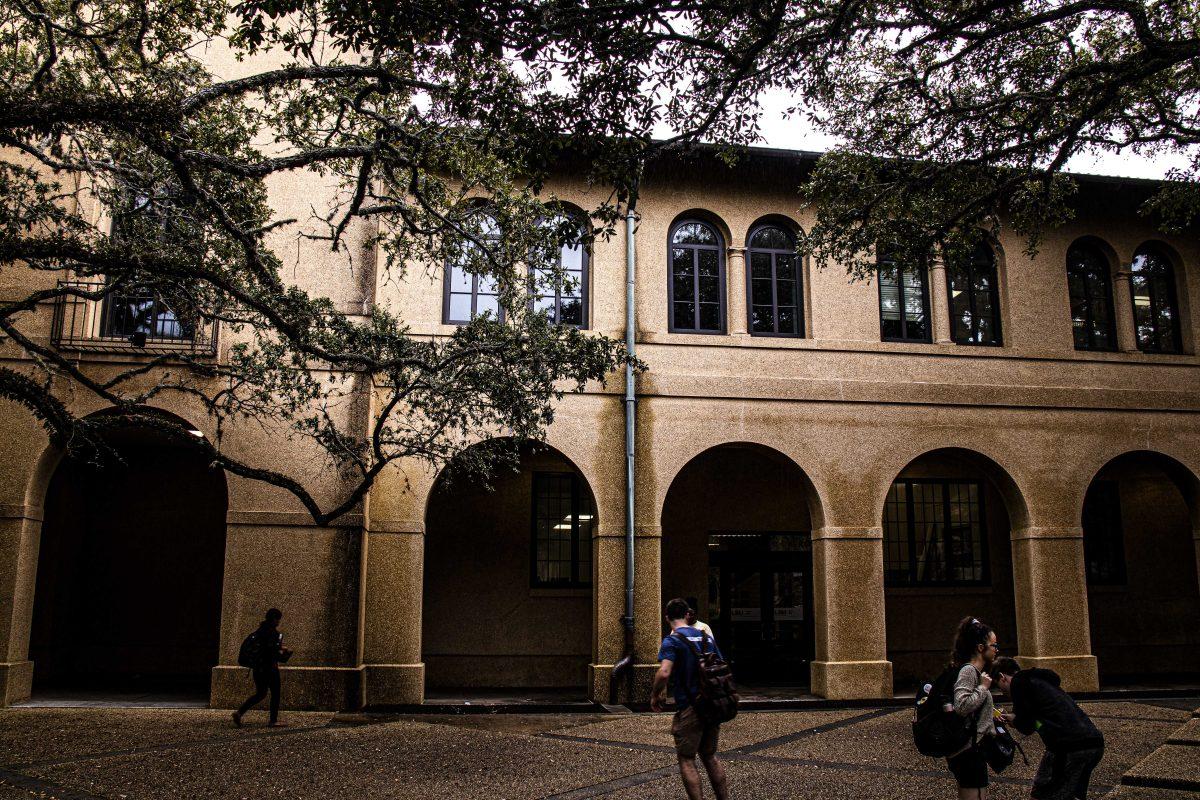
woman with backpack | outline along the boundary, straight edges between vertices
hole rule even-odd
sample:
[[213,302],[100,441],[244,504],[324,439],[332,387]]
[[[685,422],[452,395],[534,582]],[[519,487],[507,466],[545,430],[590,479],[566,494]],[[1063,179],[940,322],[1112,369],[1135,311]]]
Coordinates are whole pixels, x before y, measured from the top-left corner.
[[958,800],[984,800],[988,783],[988,764],[978,744],[986,737],[994,734],[994,704],[990,689],[993,680],[987,671],[999,653],[996,635],[990,627],[974,617],[967,617],[960,622],[957,629],[952,654],[952,667],[959,669],[953,690],[953,711],[975,722],[972,740],[962,749],[947,758],[948,767],[958,783]]

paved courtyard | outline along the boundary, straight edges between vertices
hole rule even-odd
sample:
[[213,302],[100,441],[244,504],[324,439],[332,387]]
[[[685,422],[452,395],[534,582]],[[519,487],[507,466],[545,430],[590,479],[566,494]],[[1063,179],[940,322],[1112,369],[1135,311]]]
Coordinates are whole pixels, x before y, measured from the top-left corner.
[[[202,709],[16,708],[0,711],[0,800],[36,797],[81,800],[92,798],[487,798],[491,800],[534,798],[682,798],[668,733],[668,714],[487,715],[383,717],[321,713],[285,713],[289,728],[264,728],[265,714],[251,712],[243,729],[232,728],[227,712]],[[736,798],[953,798],[954,785],[939,761],[918,756],[910,744],[908,709],[891,707],[746,712],[724,728],[721,742]],[[1146,762],[1157,775],[1166,772],[1200,782],[1200,736],[1190,735],[1200,720],[1188,721],[1200,699],[1109,701],[1083,704],[1108,738],[1108,755],[1094,776],[1092,798],[1110,795],[1131,800],[1183,800],[1197,793],[1120,785],[1123,774]],[[1030,779],[1042,750],[1035,736],[1024,743],[1032,765],[1017,763],[994,784],[990,798],[1027,798]]]

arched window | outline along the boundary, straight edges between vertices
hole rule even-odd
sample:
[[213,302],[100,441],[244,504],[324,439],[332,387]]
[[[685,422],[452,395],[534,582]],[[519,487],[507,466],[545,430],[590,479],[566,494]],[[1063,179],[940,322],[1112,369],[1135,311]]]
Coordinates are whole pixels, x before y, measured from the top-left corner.
[[883,341],[902,341],[931,342],[931,330],[929,322],[929,297],[924,266],[920,264],[908,264],[897,261],[887,248],[882,246],[877,250],[881,336]]
[[749,327],[752,335],[786,336],[802,336],[804,332],[801,277],[794,235],[778,225],[763,225],[753,230],[748,238],[747,259],[749,298]]
[[999,346],[1002,342],[997,270],[994,255],[986,243],[981,242],[967,257],[946,263],[950,313],[953,340],[959,344]]
[[[587,328],[587,314],[589,254],[585,245],[581,240],[571,244],[563,244],[557,255],[557,262],[554,266],[561,271],[562,280],[554,281],[555,275],[549,270],[533,267],[531,271],[536,293],[534,304],[535,310],[544,311],[555,323],[581,328]],[[562,217],[549,220],[550,225],[562,222]]]
[[1075,348],[1081,350],[1115,350],[1117,345],[1112,310],[1109,262],[1096,246],[1080,242],[1072,245],[1067,252],[1067,270],[1074,342]]
[[[503,313],[499,303],[498,286],[494,276],[478,275],[470,271],[470,261],[480,245],[469,241],[463,245],[462,258],[447,263],[443,308],[443,319],[446,324],[466,324],[479,315],[489,311],[496,318],[503,318]],[[471,221],[473,233],[482,243],[489,244],[499,242],[501,233],[494,216],[482,209]]]
[[670,268],[669,293],[670,311],[669,330],[673,332],[723,333],[725,328],[724,297],[725,274],[724,243],[718,232],[709,224],[696,220],[686,220],[674,225],[670,235]]
[[1176,294],[1174,270],[1168,257],[1159,249],[1151,245],[1142,245],[1135,253],[1131,269],[1131,289],[1135,327],[1138,348],[1146,352],[1173,353],[1181,351],[1178,307]]

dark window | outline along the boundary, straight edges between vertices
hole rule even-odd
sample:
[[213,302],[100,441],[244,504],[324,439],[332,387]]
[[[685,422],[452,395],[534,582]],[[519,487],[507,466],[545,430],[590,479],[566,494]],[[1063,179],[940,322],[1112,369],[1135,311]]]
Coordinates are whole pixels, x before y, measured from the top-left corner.
[[762,226],[751,232],[747,252],[749,307],[749,327],[752,335],[778,336],[802,336],[804,331],[801,275],[794,237],[780,226]]
[[955,343],[998,346],[1002,343],[998,286],[996,263],[991,249],[981,242],[969,256],[946,264],[952,337]]
[[[446,279],[443,304],[443,321],[448,324],[466,324],[477,316],[490,312],[493,318],[503,319],[498,296],[498,285],[495,277],[474,274],[468,265],[473,256],[478,255],[479,245],[470,241],[463,243],[463,258],[453,259],[446,265]],[[482,211],[473,221],[476,228],[474,232],[486,247],[500,241],[500,230],[493,216]]]
[[904,341],[931,342],[928,293],[923,266],[898,263],[885,249],[881,250],[877,260],[878,268],[881,338],[885,341]]
[[[129,287],[113,291],[105,297],[101,311],[100,337],[135,340],[139,347],[156,340],[170,342],[187,341],[194,338],[196,330],[194,321],[181,319],[170,306],[183,307],[183,302],[171,303],[157,292],[146,288]],[[121,206],[113,209],[111,234],[115,240],[123,240],[172,249],[185,237],[183,214],[191,203],[183,193],[162,191],[154,194],[145,193],[131,194]]]
[[1090,245],[1078,243],[1071,246],[1067,255],[1067,268],[1074,342],[1075,348],[1081,350],[1115,350],[1117,344],[1112,309],[1109,262],[1098,249]]
[[1085,557],[1088,583],[1095,585],[1118,585],[1126,583],[1125,557],[1118,481],[1095,480],[1089,488],[1085,498],[1082,516]]
[[582,328],[587,328],[587,288],[589,261],[587,249],[582,242],[565,244],[559,249],[557,266],[564,280],[556,282],[553,274],[546,270],[535,268],[531,270],[535,283],[535,309],[546,313],[551,319],[559,324]]
[[533,476],[532,541],[533,545],[532,586],[586,586],[591,584],[591,549],[594,512],[590,499],[579,476],[574,473],[535,472]]
[[1169,259],[1159,250],[1150,246],[1143,246],[1136,250],[1131,270],[1131,289],[1137,344],[1139,349],[1146,352],[1175,353],[1181,351],[1179,322],[1174,271]]
[[669,329],[673,332],[723,333],[725,325],[724,303],[725,295],[724,243],[713,227],[700,221],[690,220],[677,224],[672,230],[670,238],[670,272],[669,287],[670,318]]
[[912,479],[895,481],[885,503],[883,520],[884,532],[885,578],[887,585],[984,585],[989,580],[984,527],[982,484],[969,481]]

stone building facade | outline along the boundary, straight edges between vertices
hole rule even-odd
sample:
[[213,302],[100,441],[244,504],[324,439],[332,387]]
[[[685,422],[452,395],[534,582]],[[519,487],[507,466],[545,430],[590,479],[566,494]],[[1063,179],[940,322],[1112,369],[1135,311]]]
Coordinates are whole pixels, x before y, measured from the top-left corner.
[[[637,378],[633,682],[618,682],[619,697],[645,697],[661,634],[664,598],[693,595],[746,683],[785,685],[831,698],[886,697],[932,673],[945,658],[955,621],[970,613],[994,625],[1004,652],[1058,671],[1075,691],[1127,679],[1194,677],[1200,622],[1200,482],[1200,243],[1195,236],[1164,237],[1136,212],[1145,184],[1101,178],[1083,182],[1077,217],[1028,255],[1020,238],[1004,234],[972,264],[886,271],[882,280],[850,281],[838,266],[823,268],[787,255],[787,244],[812,221],[795,194],[811,157],[787,151],[753,150],[734,168],[702,154],[652,165],[641,190],[635,236],[637,353],[649,368]],[[561,401],[545,447],[525,453],[519,473],[500,477],[491,491],[408,466],[385,472],[361,511],[321,529],[284,492],[220,474],[134,435],[126,444],[139,466],[119,476],[97,475],[61,459],[25,411],[5,404],[0,427],[0,699],[16,703],[41,685],[186,673],[209,681],[212,704],[229,707],[249,688],[236,649],[267,606],[280,607],[293,657],[284,676],[287,706],[327,708],[412,704],[445,693],[552,687],[607,701],[613,665],[623,657],[626,525],[623,381],[619,376]],[[391,307],[422,337],[448,333],[455,311],[486,303],[477,284],[417,271],[400,281],[335,262],[314,248],[298,257],[295,279],[352,312],[374,302]],[[578,315],[587,329],[624,337],[627,251],[623,234],[563,258],[579,268],[583,291],[556,298],[557,313]],[[306,447],[241,428],[225,432],[225,447],[303,467]],[[583,210],[597,204],[598,191],[565,174],[546,190]],[[121,347],[78,351],[82,366],[99,372],[141,357]],[[300,181],[271,188],[278,206],[308,205],[321,186]],[[179,405],[164,409],[212,435],[198,409]],[[319,497],[337,496],[336,479],[313,473]],[[35,334],[54,339],[53,308],[47,308]],[[6,269],[3,297],[27,291]]]

